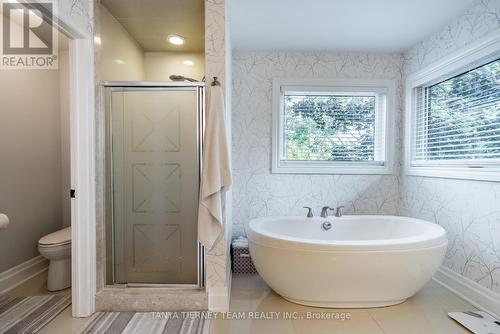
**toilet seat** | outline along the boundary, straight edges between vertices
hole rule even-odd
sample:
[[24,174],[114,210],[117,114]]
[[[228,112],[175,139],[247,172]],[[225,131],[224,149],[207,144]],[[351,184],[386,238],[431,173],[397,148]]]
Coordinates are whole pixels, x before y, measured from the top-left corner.
[[55,232],[54,232],[43,237],[39,240],[39,246],[44,247],[49,247],[63,245],[71,243],[71,227],[68,227]]

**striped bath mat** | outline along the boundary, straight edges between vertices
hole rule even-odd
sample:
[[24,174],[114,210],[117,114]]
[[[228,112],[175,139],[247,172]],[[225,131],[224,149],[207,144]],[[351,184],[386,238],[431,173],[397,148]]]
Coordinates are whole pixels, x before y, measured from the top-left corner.
[[82,334],[138,334],[209,334],[210,321],[207,318],[208,312],[203,312],[197,311],[195,312],[100,312],[96,313],[93,317],[79,333]]
[[71,304],[71,294],[65,294],[63,295],[52,295],[21,297],[14,297],[0,296],[0,333],[16,334],[27,333],[36,333],[46,325],[62,311]]

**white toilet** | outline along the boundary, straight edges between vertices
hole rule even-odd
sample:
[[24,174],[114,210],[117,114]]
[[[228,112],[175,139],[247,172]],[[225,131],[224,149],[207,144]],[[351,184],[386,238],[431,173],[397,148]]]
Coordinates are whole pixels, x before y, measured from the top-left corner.
[[55,291],[65,289],[71,286],[71,227],[69,227],[44,236],[39,240],[38,247],[40,254],[49,260],[49,266],[47,288],[50,291]]

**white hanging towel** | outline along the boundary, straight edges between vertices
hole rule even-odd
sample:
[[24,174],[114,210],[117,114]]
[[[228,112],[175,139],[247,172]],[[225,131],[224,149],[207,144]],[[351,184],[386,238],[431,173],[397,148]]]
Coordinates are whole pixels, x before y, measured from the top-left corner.
[[212,86],[210,94],[209,108],[207,109],[204,141],[203,148],[202,173],[199,209],[198,216],[198,237],[201,243],[209,250],[211,249],[222,232],[223,217],[222,212],[222,193],[228,190],[232,183],[231,170],[229,158],[229,151],[225,123],[224,97],[220,86]]

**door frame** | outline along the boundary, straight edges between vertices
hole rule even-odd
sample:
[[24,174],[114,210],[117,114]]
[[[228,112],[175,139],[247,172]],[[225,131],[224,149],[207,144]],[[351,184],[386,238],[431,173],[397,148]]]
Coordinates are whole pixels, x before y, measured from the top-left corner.
[[[116,90],[146,90],[181,89],[191,88],[195,89],[197,96],[197,116],[198,136],[197,140],[198,144],[199,164],[199,178],[201,183],[203,142],[205,125],[205,82],[195,82],[149,81],[102,81],[98,83],[98,89],[100,98],[99,107],[102,122],[100,131],[103,138],[107,136],[105,116],[106,110],[106,89],[110,89],[109,93]],[[206,251],[204,246],[198,240],[197,245],[197,284],[159,284],[137,283],[115,284],[119,286],[142,287],[161,287],[189,289],[190,288],[200,289],[205,287],[206,275]],[[108,258],[103,263],[100,269],[104,271],[104,275],[100,278],[107,281],[108,273],[106,274]],[[114,251],[114,246],[112,246],[111,254],[104,255],[112,257],[114,263],[115,256]],[[109,240],[99,241],[105,243],[99,246],[107,249]],[[113,204],[111,199],[111,203],[107,203],[105,210],[112,209]],[[109,214],[103,213],[104,219],[103,223],[107,225],[106,218]],[[114,282],[115,273],[113,268],[112,276]],[[109,143],[102,142],[103,146],[107,146]]]
[[94,59],[93,36],[91,32],[82,29],[64,17],[57,16],[53,26],[69,38],[70,131],[70,147],[71,189],[75,189],[75,197],[71,199],[71,211],[72,243],[71,247],[72,279],[72,317],[89,317],[95,310],[96,276],[96,217],[95,140],[95,112]]

